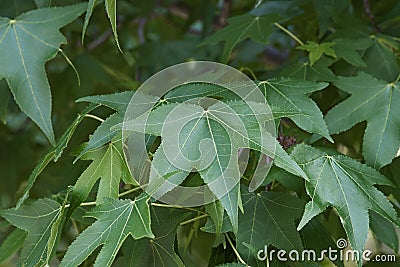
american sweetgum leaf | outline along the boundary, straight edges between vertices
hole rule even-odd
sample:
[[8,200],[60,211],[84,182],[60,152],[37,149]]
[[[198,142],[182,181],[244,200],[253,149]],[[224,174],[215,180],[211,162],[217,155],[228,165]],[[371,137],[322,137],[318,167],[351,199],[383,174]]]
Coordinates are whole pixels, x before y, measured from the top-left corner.
[[278,248],[287,251],[294,250],[301,251],[303,248],[299,233],[297,232],[294,220],[300,217],[303,211],[304,206],[304,202],[297,198],[284,193],[272,192],[250,193],[245,188],[242,192],[243,205],[245,212],[239,216],[239,229],[236,238],[236,246],[244,261],[251,266],[264,266],[264,263],[258,262],[257,257],[249,247],[254,248],[258,251],[266,246],[272,245]]
[[359,251],[363,251],[367,236],[369,221],[368,211],[372,210],[396,225],[400,225],[400,222],[394,209],[383,193],[374,187],[373,184],[388,185],[392,185],[388,179],[372,168],[360,163],[355,160],[343,155],[333,154],[329,154],[318,149],[307,145],[297,145],[291,155],[302,167],[311,180],[306,182],[306,190],[311,199],[306,205],[304,213],[298,228],[300,230],[314,217],[322,212],[329,206],[334,207],[341,219],[352,248]]
[[273,28],[273,23],[277,21],[279,18],[276,14],[265,16],[253,16],[249,14],[237,16],[228,19],[228,25],[223,29],[218,31],[206,39],[203,44],[212,44],[217,43],[221,41],[225,42],[224,48],[221,60],[223,62],[227,62],[232,51],[235,46],[240,42],[248,38],[260,43],[268,43],[268,39],[272,32]]
[[62,218],[64,209],[58,202],[50,199],[40,199],[22,206],[18,209],[13,208],[11,209],[1,211],[0,215],[17,227],[28,232],[23,247],[19,261],[19,266],[43,266],[47,264],[51,255],[59,229],[60,222]]
[[390,82],[379,80],[368,74],[361,72],[355,77],[341,77],[333,84],[340,89],[352,95],[338,104],[328,112],[325,118],[329,131],[333,134],[339,133],[347,130],[359,122],[366,121],[367,125],[364,136],[362,153],[367,164],[378,169],[390,163],[396,155],[400,145],[400,107],[398,103],[400,100],[400,83]]
[[14,19],[0,17],[0,51],[5,51],[0,54],[0,79],[5,78],[7,81],[16,102],[24,113],[25,113],[37,124],[44,133],[50,142],[54,145],[55,141],[51,120],[51,93],[44,66],[46,62],[55,57],[60,50],[59,46],[67,41],[59,31],[59,29],[74,20],[84,11],[86,4],[82,3],[77,5],[71,6],[41,9],[30,11],[19,16]]
[[103,246],[96,259],[94,266],[99,267],[106,267],[111,266],[120,248],[127,237],[131,236],[136,239],[147,238],[155,238],[151,230],[150,214],[148,202],[149,198],[143,194],[132,200],[122,200],[106,198],[103,203],[86,214],[89,216],[98,219],[79,235],[73,242],[68,249],[60,265],[62,267],[79,266],[98,246]]
[[311,133],[317,133],[328,139],[329,141],[333,142],[323,117],[322,113],[314,101],[308,96],[312,93],[324,89],[329,84],[306,81],[286,79],[272,79],[270,80],[259,82],[259,86],[264,94],[270,106],[275,117],[286,117],[291,119],[302,129]]
[[336,58],[335,50],[332,47],[336,44],[332,42],[327,42],[321,43],[319,44],[308,40],[307,44],[302,45],[297,47],[297,49],[309,51],[309,58],[311,66],[315,64],[324,54],[331,57]]

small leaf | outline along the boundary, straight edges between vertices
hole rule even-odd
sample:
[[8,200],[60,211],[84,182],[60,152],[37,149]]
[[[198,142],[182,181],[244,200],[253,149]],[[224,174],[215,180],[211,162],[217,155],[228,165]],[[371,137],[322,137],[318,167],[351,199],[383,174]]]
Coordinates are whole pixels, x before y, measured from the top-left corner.
[[58,232],[60,221],[63,215],[63,207],[56,201],[49,199],[40,199],[20,207],[19,209],[14,209],[16,208],[1,211],[0,215],[17,227],[28,232],[21,254],[19,265],[22,266],[43,266],[47,264],[50,258]]
[[335,39],[331,42],[335,42],[335,51],[338,58],[343,58],[347,62],[357,67],[367,67],[366,63],[363,61],[361,56],[358,51],[364,51],[373,44],[372,43],[370,38],[360,38],[358,39]]
[[217,43],[221,41],[225,42],[224,48],[222,56],[221,61],[225,63],[228,61],[233,48],[240,42],[248,38],[260,43],[268,43],[268,39],[272,32],[273,28],[273,23],[277,21],[279,17],[275,14],[271,14],[267,16],[256,17],[249,14],[243,14],[245,15],[236,16],[228,19],[228,25],[223,29],[218,31],[206,39],[202,44],[210,44]]
[[368,230],[368,210],[373,210],[388,220],[400,226],[400,222],[395,211],[390,203],[382,193],[373,186],[374,184],[391,185],[391,182],[385,177],[375,170],[348,157],[336,154],[332,155],[307,145],[297,145],[293,151],[292,156],[303,168],[310,178],[310,181],[306,183],[307,192],[311,199],[306,205],[304,213],[298,228],[300,230],[314,217],[324,211],[326,207],[331,206],[335,208],[342,221],[342,223],[352,248],[360,252],[363,251],[367,236]]
[[96,181],[101,177],[97,194],[96,203],[99,204],[103,202],[105,197],[113,198],[117,198],[119,193],[119,184],[124,172],[126,171],[126,165],[122,154],[115,144],[111,143],[105,147],[99,148],[93,151],[90,151],[85,158],[93,161],[80,176],[75,184],[72,194],[73,200],[71,204],[73,210],[82,202],[87,198]]
[[236,246],[244,261],[251,266],[258,266],[257,256],[244,244],[246,243],[257,251],[264,250],[264,246],[272,245],[280,249],[287,251],[294,250],[301,251],[303,248],[299,233],[296,230],[294,219],[301,217],[304,205],[300,199],[283,193],[271,192],[252,193],[248,192],[243,189],[242,194],[245,213],[239,215],[239,229],[236,238]]
[[313,66],[315,62],[317,62],[321,57],[324,54],[331,57],[336,58],[335,50],[332,47],[336,44],[332,42],[327,42],[319,44],[316,43],[308,40],[307,44],[302,45],[297,47],[297,49],[309,51],[309,58],[311,66]]
[[67,43],[65,37],[59,32],[59,28],[69,23],[78,17],[84,10],[86,4],[82,3],[77,5],[64,7],[37,9],[23,14],[12,20],[7,18],[0,17],[0,50],[8,53],[0,53],[0,80],[5,77],[7,81],[16,102],[24,113],[25,113],[37,124],[47,137],[51,144],[55,145],[55,140],[51,120],[51,96],[50,87],[46,75],[44,64],[55,56],[60,51],[59,46],[63,43]]
[[93,217],[98,220],[80,234],[70,246],[61,262],[60,267],[71,266],[79,266],[98,246],[103,246],[96,259],[94,267],[107,267],[111,265],[124,241],[129,235],[136,239],[140,239],[145,237],[154,238],[150,225],[150,214],[148,202],[148,197],[142,194],[134,200],[128,200],[106,199],[103,203],[87,213],[87,216]]

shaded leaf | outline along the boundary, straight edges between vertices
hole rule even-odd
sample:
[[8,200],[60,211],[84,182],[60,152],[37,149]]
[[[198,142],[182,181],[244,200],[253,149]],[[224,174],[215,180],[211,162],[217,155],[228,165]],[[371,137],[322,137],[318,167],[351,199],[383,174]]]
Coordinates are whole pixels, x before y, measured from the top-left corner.
[[311,201],[306,204],[305,210],[298,229],[302,229],[311,219],[322,212],[329,206],[334,207],[341,219],[352,248],[361,252],[364,248],[368,231],[368,210],[373,210],[388,220],[400,226],[399,220],[395,211],[385,196],[372,185],[376,184],[391,185],[391,182],[385,177],[375,170],[348,157],[336,154],[332,155],[307,145],[297,145],[293,151],[292,156],[303,168],[310,178],[310,181],[306,182],[307,193],[311,197]]
[[122,114],[125,112],[131,99],[135,92],[133,91],[124,91],[124,92],[102,95],[88,96],[80,98],[75,102],[87,102],[100,104],[106,106],[119,112]]
[[236,238],[236,246],[244,261],[251,266],[264,266],[264,263],[259,262],[256,255],[248,247],[253,247],[255,251],[264,250],[264,246],[272,245],[280,249],[287,251],[294,250],[301,251],[303,247],[299,234],[296,230],[294,220],[301,217],[304,205],[303,201],[295,197],[282,193],[272,192],[248,193],[245,188],[242,192],[243,205],[245,212],[239,215],[239,229]]
[[399,250],[398,237],[394,225],[378,214],[374,212],[370,212],[370,227],[373,232],[378,239],[382,242],[386,244],[396,252]]
[[43,266],[47,264],[50,258],[55,242],[58,233],[60,221],[63,215],[63,207],[56,201],[49,199],[40,199],[22,206],[18,209],[15,208],[1,211],[0,215],[17,227],[28,232],[21,254],[19,262],[19,266]]
[[50,87],[46,75],[44,64],[51,59],[60,51],[59,46],[63,43],[67,43],[65,37],[59,32],[59,28],[71,22],[83,12],[85,7],[84,3],[78,5],[72,6],[53,8],[47,8],[30,11],[19,16],[14,19],[0,17],[0,50],[9,52],[0,54],[0,78],[6,79],[16,102],[24,113],[25,113],[37,124],[47,137],[51,144],[55,145],[55,140],[51,120],[51,96]]
[[13,230],[13,232],[9,234],[5,240],[4,239],[2,243],[0,246],[0,264],[1,264],[9,258],[15,253],[22,247],[27,235],[27,233],[23,230],[17,228],[17,229]]
[[273,13],[272,15],[257,17],[259,16],[253,16],[249,14],[243,14],[245,15],[236,16],[228,19],[228,25],[223,29],[218,31],[206,39],[202,44],[212,44],[217,43],[221,41],[225,42],[224,48],[221,60],[223,62],[227,62],[232,51],[235,46],[240,42],[248,38],[260,43],[268,43],[268,39],[273,29],[273,23],[277,21],[279,17]]
[[134,200],[127,200],[107,199],[100,205],[89,211],[86,215],[98,219],[80,234],[70,246],[61,262],[60,266],[79,266],[98,246],[103,246],[96,259],[94,266],[111,266],[120,248],[127,237],[131,236],[136,239],[140,239],[146,237],[153,238],[154,236],[151,230],[150,221],[150,214],[147,196],[142,194]]

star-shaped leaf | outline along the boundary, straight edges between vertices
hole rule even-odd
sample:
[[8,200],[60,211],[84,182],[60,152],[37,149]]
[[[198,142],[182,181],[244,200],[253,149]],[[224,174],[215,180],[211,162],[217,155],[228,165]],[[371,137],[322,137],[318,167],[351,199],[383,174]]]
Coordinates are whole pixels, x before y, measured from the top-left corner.
[[78,236],[68,249],[60,265],[62,267],[79,266],[98,246],[103,246],[96,259],[94,266],[98,267],[111,266],[119,250],[126,238],[130,235],[137,240],[145,237],[154,238],[150,224],[150,214],[148,202],[149,198],[143,194],[138,196],[135,200],[128,200],[106,199],[103,203],[86,214],[89,216],[98,219]]
[[14,19],[0,17],[0,53],[0,80],[5,77],[17,104],[40,128],[44,133],[53,145],[55,141],[51,120],[51,93],[44,66],[46,62],[54,57],[60,50],[60,44],[66,43],[66,39],[59,31],[60,28],[72,21],[84,11],[86,4],[83,3],[78,5],[63,7],[41,9],[30,11],[19,16]]
[[273,23],[277,21],[279,17],[275,14],[271,14],[267,16],[253,16],[249,14],[243,14],[245,15],[236,16],[228,19],[228,25],[223,29],[218,31],[206,39],[203,44],[210,44],[217,43],[221,41],[225,42],[223,53],[221,60],[223,62],[227,62],[231,53],[233,48],[240,42],[246,39],[246,38],[250,38],[256,42],[263,43],[268,43],[268,39],[272,32],[273,28]]
[[243,206],[245,212],[239,216],[239,229],[236,238],[237,249],[242,256],[244,261],[251,266],[264,266],[264,263],[259,262],[256,255],[248,248],[254,248],[257,250],[264,250],[264,246],[273,245],[278,248],[287,251],[294,250],[301,251],[303,247],[299,234],[296,230],[294,220],[300,217],[303,211],[304,203],[299,199],[284,193],[270,192],[252,193],[246,192],[247,188],[242,191]]
[[292,156],[303,168],[311,180],[306,183],[306,190],[311,199],[306,205],[302,219],[298,227],[299,231],[314,217],[326,209],[326,207],[331,206],[335,208],[342,221],[343,226],[353,249],[363,251],[367,236],[369,223],[368,210],[372,210],[379,214],[386,219],[400,226],[400,223],[397,214],[385,196],[377,189],[373,186],[374,184],[391,185],[391,182],[377,171],[346,156],[342,155],[327,153],[307,145],[297,145],[293,151]]
[[260,124],[273,119],[263,103],[236,101],[226,102],[218,102],[210,106],[205,111],[202,107],[193,104],[177,103],[165,104],[145,115],[124,123],[124,130],[138,132],[142,131],[162,137],[162,143],[154,155],[150,173],[150,178],[148,188],[157,199],[163,196],[182,182],[193,168],[197,169],[199,173],[211,191],[222,203],[231,221],[235,232],[238,226],[239,183],[240,175],[238,164],[238,148],[249,148],[259,151],[275,160],[276,165],[294,174],[308,179],[299,166],[290,158],[272,135]]
[[19,261],[19,266],[45,266],[49,261],[55,242],[58,232],[64,209],[58,202],[50,199],[40,199],[22,206],[18,209],[15,208],[1,211],[0,215],[17,227],[28,232]]
[[357,67],[367,67],[366,63],[362,59],[359,51],[364,51],[372,45],[371,38],[359,38],[357,39],[336,39],[332,41],[335,45],[334,48],[337,58],[342,58],[347,62]]
[[400,100],[400,82],[395,83],[379,80],[366,73],[361,73],[354,77],[340,77],[334,84],[340,89],[352,95],[351,96],[330,110],[325,118],[329,131],[333,134],[339,133],[347,130],[356,124],[363,121],[367,121],[367,126],[364,137],[363,146],[363,155],[367,164],[377,169],[390,163],[396,155],[400,145],[400,108],[398,104]]
[[308,97],[312,92],[318,91],[324,88],[329,84],[325,83],[319,83],[307,81],[284,79],[274,79],[265,81],[259,83],[261,90],[265,95],[275,117],[279,118],[286,117],[291,119],[302,129],[311,133],[318,133],[332,142],[333,141],[329,134],[327,127],[320,110],[314,101]]
[[122,152],[122,148],[118,147],[118,142],[112,142],[107,145],[89,152],[85,155],[85,159],[89,159],[93,161],[83,172],[78,179],[71,194],[72,194],[72,210],[87,198],[91,190],[97,181],[100,178],[99,188],[97,194],[96,202],[99,204],[103,202],[105,197],[114,198],[118,198],[120,180],[123,179],[127,183],[135,183],[129,174]]
[[327,42],[319,44],[308,40],[307,44],[302,45],[296,48],[301,50],[305,50],[309,52],[309,58],[311,66],[320,59],[323,54],[324,54],[331,57],[336,58],[335,50],[332,47],[336,44],[332,42]]

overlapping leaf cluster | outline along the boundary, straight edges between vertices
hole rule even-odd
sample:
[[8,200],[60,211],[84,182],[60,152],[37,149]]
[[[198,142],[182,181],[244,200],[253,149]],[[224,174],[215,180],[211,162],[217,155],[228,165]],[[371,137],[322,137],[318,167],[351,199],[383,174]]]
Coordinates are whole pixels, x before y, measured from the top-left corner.
[[[0,265],[18,252],[17,266],[78,266],[82,264],[98,266],[215,266],[316,266],[322,263],[304,262],[280,262],[275,259],[260,260],[256,255],[263,248],[301,251],[308,248],[320,252],[335,246],[336,239],[346,238],[351,248],[361,253],[365,248],[370,229],[374,237],[398,254],[397,228],[400,224],[398,216],[400,125],[400,49],[398,19],[400,15],[400,4],[388,3],[380,9],[369,0],[358,6],[344,0],[260,1],[247,12],[241,9],[225,21],[225,6],[216,13],[218,6],[195,3],[191,9],[214,10],[202,16],[183,13],[179,5],[170,5],[162,11],[163,4],[139,3],[134,8],[129,1],[119,1],[121,18],[117,17],[117,1],[105,0],[106,22],[112,28],[87,46],[94,49],[111,35],[117,53],[112,57],[123,57],[128,74],[105,64],[97,64],[108,75],[117,78],[123,88],[132,88],[137,83],[127,76],[134,74],[139,81],[159,68],[190,59],[218,60],[250,72],[271,109],[273,118],[261,116],[263,120],[273,119],[277,125],[277,135],[260,130],[257,117],[252,111],[264,108],[260,103],[246,102],[215,86],[187,84],[170,91],[151,111],[144,127],[140,118],[129,122],[129,130],[145,129],[147,154],[151,160],[151,175],[160,175],[174,181],[175,185],[195,186],[203,184],[212,188],[213,181],[233,176],[240,182],[225,195],[216,194],[217,200],[204,206],[190,208],[163,204],[147,195],[138,184],[135,174],[129,170],[124,152],[121,124],[134,91],[80,97],[76,103],[89,102],[57,140],[52,126],[57,124],[57,118],[51,118],[52,108],[51,85],[53,94],[59,88],[53,87],[55,65],[44,66],[58,54],[64,55],[66,62],[75,68],[61,47],[77,30],[79,34],[79,51],[85,34],[87,43],[97,29],[95,7],[104,1],[89,0],[69,5],[55,1],[37,1],[21,4],[21,10],[31,10],[12,18],[0,17],[0,78],[7,82],[0,84],[0,120],[7,121],[9,90],[20,109],[40,128],[52,147],[35,168],[21,192],[15,208],[0,210],[0,229],[7,228],[10,233],[0,245]],[[179,106],[185,113],[199,118],[196,125],[188,123],[184,136],[192,141],[181,146],[187,157],[198,158],[200,140],[210,139],[217,159],[214,163],[197,173],[180,170],[169,163],[163,149],[169,141],[162,131],[167,115]],[[99,121],[95,130],[83,129],[86,142],[74,150],[68,164],[87,162],[86,167],[69,187],[53,195],[42,189],[47,198],[34,199],[30,196],[38,178],[53,161],[59,163],[64,150],[68,150],[79,125],[86,125],[85,117]],[[262,153],[274,159],[272,169],[254,192],[249,192],[257,161]],[[251,148],[247,168],[241,176],[237,162],[237,150]],[[219,101],[204,110],[201,106],[184,102],[196,97],[210,97]],[[175,37],[162,35],[180,20],[185,20],[185,32],[175,33],[182,39],[170,41]],[[123,28],[138,23],[138,40],[129,38],[131,31]],[[77,24],[63,36],[58,30],[73,21]],[[212,30],[213,16],[219,12],[217,30],[204,39]],[[165,23],[164,18],[180,14],[178,19]],[[56,180],[69,176],[67,172],[57,174]],[[336,266],[343,266],[343,261],[331,259]],[[281,58],[266,67],[276,54]],[[135,17],[124,26],[125,17]],[[86,55],[83,61],[88,62],[94,58]],[[227,156],[235,158],[233,163],[225,160]],[[242,125],[249,135],[241,135]],[[191,35],[200,28],[199,36]],[[105,74],[90,79],[103,79]],[[78,73],[86,71],[82,68],[77,68]],[[86,78],[81,74],[83,87]],[[77,19],[85,11],[86,17]],[[141,24],[154,20],[146,26]]]

